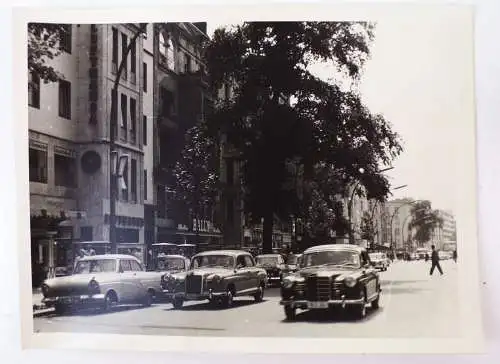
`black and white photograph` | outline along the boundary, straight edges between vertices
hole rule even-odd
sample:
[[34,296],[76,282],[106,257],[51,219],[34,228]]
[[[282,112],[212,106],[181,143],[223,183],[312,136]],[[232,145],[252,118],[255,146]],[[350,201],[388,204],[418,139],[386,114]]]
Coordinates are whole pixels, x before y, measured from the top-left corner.
[[[207,339],[240,340],[237,347],[250,352],[262,342],[273,350],[333,350],[354,352],[477,351],[481,337],[481,315],[477,261],[473,13],[467,6],[374,7],[361,13],[300,7],[281,8],[277,5],[270,11],[233,7],[223,19],[216,8],[184,17],[159,11],[129,12],[23,10],[18,12],[17,37],[22,44],[20,70],[20,114],[17,164],[25,225],[18,253],[23,264],[22,296],[24,337],[53,343],[61,335],[88,335],[80,344],[94,346],[113,341],[131,335],[149,348],[169,338],[188,337],[197,343]],[[307,345],[292,340],[309,339],[378,340],[378,344]],[[384,340],[404,340],[410,344],[384,346]],[[215,341],[205,341],[204,351],[217,345]],[[409,349],[412,342],[421,342],[420,349]]]

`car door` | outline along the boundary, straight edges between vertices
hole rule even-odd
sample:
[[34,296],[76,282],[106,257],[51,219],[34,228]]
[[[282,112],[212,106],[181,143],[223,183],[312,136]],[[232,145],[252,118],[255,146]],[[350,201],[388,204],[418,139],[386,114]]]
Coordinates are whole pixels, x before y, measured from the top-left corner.
[[255,266],[255,263],[251,255],[247,255],[243,258],[245,259],[246,267],[248,271],[248,288],[246,289],[250,289],[257,288],[259,283],[258,270]]
[[376,270],[371,263],[370,259],[368,254],[361,253],[360,257],[363,268],[363,278],[362,278],[365,283],[367,299],[372,298],[377,292],[378,278],[378,274]]
[[119,259],[119,274],[121,291],[120,300],[123,302],[129,302],[133,301],[133,283],[131,271],[130,261],[125,259]]
[[250,288],[249,271],[244,258],[244,255],[238,255],[236,261],[235,283],[236,291],[241,292],[246,290]]

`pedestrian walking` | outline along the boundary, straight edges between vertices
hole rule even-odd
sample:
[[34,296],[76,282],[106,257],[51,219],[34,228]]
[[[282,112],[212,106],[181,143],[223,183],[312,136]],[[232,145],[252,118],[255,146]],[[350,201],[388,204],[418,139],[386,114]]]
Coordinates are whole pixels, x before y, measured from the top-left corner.
[[439,257],[438,253],[435,249],[435,247],[436,246],[432,245],[431,262],[432,266],[431,264],[430,274],[432,277],[435,268],[437,268],[441,275],[443,275],[443,272],[439,262]]
[[458,251],[454,250],[453,255],[453,259],[456,264],[457,261],[457,252]]

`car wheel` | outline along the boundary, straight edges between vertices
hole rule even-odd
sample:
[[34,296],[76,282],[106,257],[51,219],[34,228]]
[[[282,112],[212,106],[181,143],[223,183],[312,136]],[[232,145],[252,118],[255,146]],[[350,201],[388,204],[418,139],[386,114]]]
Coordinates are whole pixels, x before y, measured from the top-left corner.
[[152,305],[154,298],[154,291],[150,290],[149,289],[144,298],[143,305],[145,307],[149,307]]
[[62,315],[66,313],[67,311],[67,307],[65,305],[61,304],[57,304],[54,306],[55,312],[58,315]]
[[254,294],[254,298],[256,302],[261,302],[263,300],[264,294],[264,285],[262,284],[260,284],[258,288],[258,291]]
[[179,298],[175,298],[172,303],[175,310],[176,309],[181,309],[183,306],[183,301],[184,303],[183,299]]
[[379,307],[380,292],[377,296],[377,298],[371,302],[371,308],[374,309],[378,309]]
[[289,305],[285,305],[284,308],[285,315],[287,320],[289,321],[293,321],[295,319],[296,315],[296,308],[293,307]]
[[118,300],[117,299],[116,294],[112,291],[111,291],[106,294],[103,305],[102,306],[102,311],[105,312],[109,311],[116,305]]
[[225,308],[229,308],[233,306],[234,300],[233,290],[229,287],[226,292],[226,296],[224,297],[222,301]]
[[366,307],[365,300],[366,294],[365,296],[364,291],[362,295],[363,302],[362,304],[354,305],[350,307],[350,310],[355,318],[360,319],[364,318],[366,315]]

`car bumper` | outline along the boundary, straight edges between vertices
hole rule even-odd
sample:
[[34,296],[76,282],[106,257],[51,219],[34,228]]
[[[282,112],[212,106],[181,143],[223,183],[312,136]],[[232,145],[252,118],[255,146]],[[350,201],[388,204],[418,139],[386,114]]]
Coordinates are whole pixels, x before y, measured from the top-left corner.
[[294,308],[307,309],[325,309],[335,307],[340,307],[344,308],[348,306],[363,305],[366,303],[364,298],[352,299],[343,298],[341,299],[322,301],[318,302],[314,301],[302,300],[281,300],[280,304],[284,306],[290,306]]
[[211,290],[205,292],[199,293],[171,292],[167,290],[163,290],[163,297],[168,301],[173,301],[177,299],[181,299],[185,301],[194,301],[210,299],[209,300],[221,298],[228,296],[226,292],[215,292]]
[[97,306],[103,304],[105,300],[105,294],[98,294],[94,295],[87,295],[67,296],[44,298],[42,299],[42,303],[47,307],[53,307],[57,305],[72,306]]

